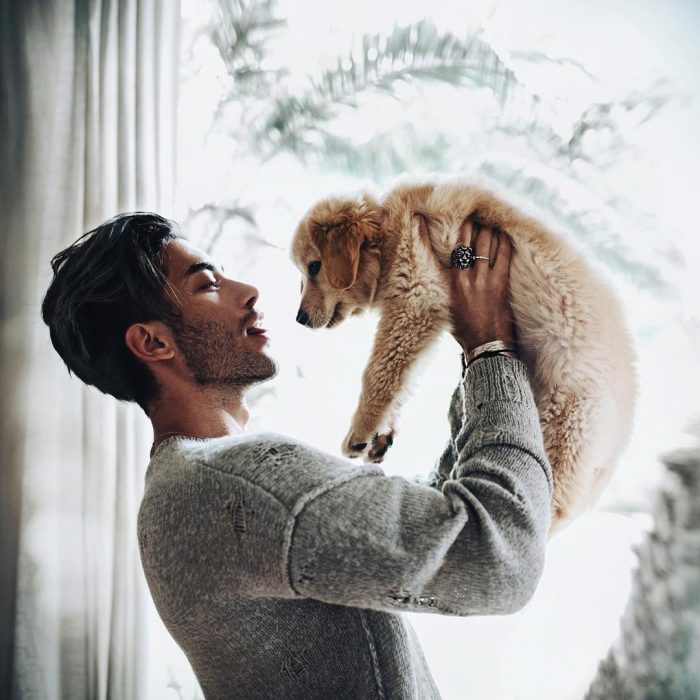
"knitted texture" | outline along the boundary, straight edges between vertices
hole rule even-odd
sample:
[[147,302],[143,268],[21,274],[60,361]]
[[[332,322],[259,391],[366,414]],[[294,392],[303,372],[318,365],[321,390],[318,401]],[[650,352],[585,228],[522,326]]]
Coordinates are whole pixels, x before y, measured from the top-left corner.
[[425,700],[440,697],[414,631],[402,611],[464,616],[514,613],[529,601],[541,577],[551,508],[552,478],[525,363],[518,359],[502,355],[480,359],[464,370],[449,407],[450,439],[426,483],[385,474],[379,465],[364,465],[333,455],[285,436],[267,432],[206,439],[174,436],[161,443],[149,462],[138,520],[138,537],[143,570],[160,617],[189,660],[207,700],[230,698],[380,698]]
[[[689,449],[679,449],[661,457],[667,469],[665,482],[658,495],[653,515],[653,528],[641,545],[635,548],[639,562],[634,575],[631,595],[621,621],[621,635],[599,666],[597,674],[586,696],[586,700],[608,700],[613,697],[628,700],[697,700],[700,696],[700,446]],[[700,438],[700,422],[695,427],[695,434]]]

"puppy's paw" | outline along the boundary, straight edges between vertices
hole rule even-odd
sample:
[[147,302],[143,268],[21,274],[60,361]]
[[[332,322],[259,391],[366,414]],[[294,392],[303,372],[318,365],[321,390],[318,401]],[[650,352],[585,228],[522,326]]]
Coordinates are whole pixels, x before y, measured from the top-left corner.
[[349,432],[344,439],[341,446],[341,451],[346,457],[355,458],[361,456],[364,452],[370,440],[370,438],[363,433],[361,433],[353,428]]
[[372,439],[372,444],[365,458],[365,462],[381,463],[386,453],[393,443],[393,431],[386,434],[375,435]]

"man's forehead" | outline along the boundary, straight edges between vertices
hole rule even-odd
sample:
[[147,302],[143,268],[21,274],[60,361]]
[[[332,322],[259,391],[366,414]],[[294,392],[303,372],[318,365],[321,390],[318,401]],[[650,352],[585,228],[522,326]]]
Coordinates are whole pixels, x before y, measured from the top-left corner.
[[185,239],[177,239],[169,243],[166,249],[166,256],[168,260],[168,277],[173,281],[180,283],[185,282],[187,277],[201,269],[209,269],[213,266],[219,269],[223,272],[223,267],[215,259],[192,243]]

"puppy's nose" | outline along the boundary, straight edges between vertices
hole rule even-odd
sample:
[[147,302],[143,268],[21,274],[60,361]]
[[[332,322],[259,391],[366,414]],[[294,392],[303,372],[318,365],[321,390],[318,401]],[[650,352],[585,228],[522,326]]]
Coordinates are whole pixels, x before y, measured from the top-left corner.
[[301,308],[300,308],[297,314],[296,319],[297,322],[305,326],[308,325],[309,317],[307,313]]

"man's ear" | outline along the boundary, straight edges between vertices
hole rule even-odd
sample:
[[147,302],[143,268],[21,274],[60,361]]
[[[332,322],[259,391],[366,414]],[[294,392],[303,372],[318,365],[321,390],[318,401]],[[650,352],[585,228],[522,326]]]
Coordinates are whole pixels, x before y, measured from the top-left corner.
[[170,342],[163,342],[166,338],[166,333],[163,332],[166,327],[161,321],[149,323],[132,323],[124,333],[124,341],[131,352],[143,362],[157,362],[161,360],[169,360],[175,356],[175,350]]
[[347,289],[355,283],[358,271],[361,247],[365,241],[372,244],[376,243],[382,219],[380,209],[366,198],[348,203],[338,214],[328,217],[327,221],[314,223],[312,229],[312,237],[321,254],[321,262],[331,285],[335,288],[341,290]]

